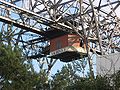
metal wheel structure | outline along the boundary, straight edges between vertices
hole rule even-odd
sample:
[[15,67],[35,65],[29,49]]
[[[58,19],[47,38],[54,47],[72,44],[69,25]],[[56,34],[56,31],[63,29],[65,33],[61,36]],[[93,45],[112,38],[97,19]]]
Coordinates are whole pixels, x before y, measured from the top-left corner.
[[[26,58],[30,60],[31,59],[35,59],[39,61],[42,68],[45,63],[46,62],[48,66],[48,72],[49,72],[54,64],[55,64],[56,60],[46,58],[49,52],[49,48],[45,49],[47,48],[45,47],[50,45],[50,39],[60,35],[63,34],[60,32],[69,33],[74,33],[79,35],[80,37],[86,44],[87,53],[88,61],[90,68],[91,75],[93,75],[92,68],[91,57],[91,53],[100,55],[112,53],[120,52],[120,12],[119,14],[120,6],[120,0],[0,0],[0,24],[1,32],[2,36],[6,38],[3,42],[8,42],[8,44],[14,45],[18,45],[23,48]],[[54,33],[50,32],[54,30]]]

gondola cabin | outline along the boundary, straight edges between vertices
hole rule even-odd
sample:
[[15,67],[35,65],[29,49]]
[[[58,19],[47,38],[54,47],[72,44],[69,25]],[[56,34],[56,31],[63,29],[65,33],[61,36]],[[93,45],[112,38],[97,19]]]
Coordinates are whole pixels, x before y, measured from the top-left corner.
[[85,45],[78,35],[72,34],[67,34],[65,35],[64,35],[54,38],[50,40],[50,58],[59,59],[64,62],[68,62],[78,59],[80,59],[86,56],[86,52]]

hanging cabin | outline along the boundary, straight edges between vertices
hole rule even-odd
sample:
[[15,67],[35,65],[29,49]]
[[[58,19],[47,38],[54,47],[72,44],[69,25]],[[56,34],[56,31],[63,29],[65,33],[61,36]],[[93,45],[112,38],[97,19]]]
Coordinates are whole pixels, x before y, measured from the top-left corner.
[[[74,60],[81,59],[87,56],[87,54],[84,41],[81,40],[79,35],[73,34],[69,34],[69,29],[68,32],[63,30],[58,30],[53,28],[49,28],[48,31],[47,30],[44,36],[46,36],[50,41],[50,46],[48,46],[44,49],[46,50],[43,50],[44,54],[45,54],[50,56],[47,57],[55,59],[59,59],[64,62],[69,62]],[[68,20],[70,19],[66,20],[66,21],[70,21],[68,22],[75,26],[77,25],[77,21],[76,23],[75,20],[73,24],[73,20]],[[68,24],[65,22],[64,22],[66,26]],[[61,22],[63,22],[62,20]]]
[[80,37],[78,35],[74,34],[67,34],[57,37],[54,38],[50,40],[50,56],[49,56],[50,58],[59,59],[64,62],[69,62],[75,60],[80,59],[86,56],[87,54],[84,42],[81,40],[80,41]]
[[[64,62],[68,62],[79,59],[83,58],[87,56],[87,54],[84,41],[81,40],[79,35],[73,34],[68,34],[70,33],[69,30],[60,30],[52,28],[48,28],[47,32],[46,30],[45,33],[43,35],[46,39],[50,41],[50,45],[47,46],[43,48],[43,49],[41,53],[43,54],[39,55],[34,55],[29,57],[34,58],[32,57],[37,58],[42,55],[46,56],[49,55],[48,57],[51,58],[55,59],[59,59]],[[69,17],[64,23],[69,26],[66,22],[66,21],[70,21],[68,22],[75,26],[77,25],[77,22],[73,21],[74,20],[69,20]],[[65,19],[68,17],[63,18]],[[61,22],[63,22],[62,19]],[[71,33],[73,33],[72,31]]]
[[[59,34],[58,36],[56,35],[58,37],[54,37],[50,39],[50,54],[49,56],[50,58],[59,59],[64,62],[69,62],[75,60],[80,59],[87,56],[87,54],[84,41],[80,40],[80,36],[76,34],[71,34],[62,30],[58,30],[60,33],[60,31],[62,32],[60,36]],[[77,22],[70,19],[69,20],[69,16],[65,16],[67,17],[62,17],[61,20],[62,23],[63,21],[65,25],[69,26],[70,25],[66,22],[68,22],[73,25],[76,26],[77,26]],[[53,32],[51,35],[55,34],[57,34]],[[59,16],[58,14],[57,19]],[[62,20],[64,19],[65,21]],[[52,29],[51,31],[53,31]],[[56,31],[55,29],[54,31]],[[58,34],[58,32],[56,33]]]

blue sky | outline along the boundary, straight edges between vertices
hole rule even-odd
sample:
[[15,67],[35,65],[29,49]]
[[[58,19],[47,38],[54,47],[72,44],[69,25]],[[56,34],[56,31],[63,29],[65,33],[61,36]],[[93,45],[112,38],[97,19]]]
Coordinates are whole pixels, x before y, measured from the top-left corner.
[[[64,63],[58,60],[53,67],[51,71],[51,74],[54,74],[58,71],[56,70],[60,70],[63,65],[67,64],[68,63]],[[33,64],[35,68],[35,69],[38,73],[39,69],[38,62],[34,60],[33,59]],[[93,65],[94,63],[94,70],[96,74],[96,65],[95,67],[96,63],[96,56],[93,57],[93,63],[94,61]],[[120,15],[120,11],[119,13],[120,9],[119,7],[115,12],[116,12],[119,17]],[[15,15],[13,14],[10,16],[16,18],[18,17],[16,13]],[[86,71],[85,70],[86,74],[88,70],[89,72],[89,68],[87,64]],[[107,8],[109,7],[105,8],[106,10],[104,11],[108,12],[111,10]],[[19,3],[16,4],[19,6],[21,6],[21,4]],[[98,4],[97,0],[94,2]],[[0,22],[0,28],[2,24]],[[103,3],[106,3],[104,0]],[[65,0],[66,1],[68,0]],[[71,11],[72,13],[72,10]],[[63,1],[64,1],[64,0],[63,0]]]

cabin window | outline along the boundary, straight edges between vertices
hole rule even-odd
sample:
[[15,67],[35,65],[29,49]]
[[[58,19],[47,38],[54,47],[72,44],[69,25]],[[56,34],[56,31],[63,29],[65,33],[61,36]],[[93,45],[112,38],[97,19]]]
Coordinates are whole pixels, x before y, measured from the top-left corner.
[[62,45],[60,40],[56,40],[56,49],[58,49],[62,48]]

